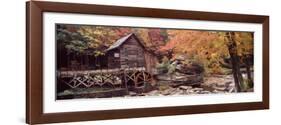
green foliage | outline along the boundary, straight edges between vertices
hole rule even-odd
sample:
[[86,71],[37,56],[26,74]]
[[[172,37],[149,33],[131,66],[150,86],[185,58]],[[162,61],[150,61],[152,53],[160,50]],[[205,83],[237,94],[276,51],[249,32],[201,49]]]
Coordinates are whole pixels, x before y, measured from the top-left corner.
[[85,53],[85,52],[88,48],[88,40],[85,38],[80,34],[76,32],[70,32],[67,28],[66,26],[58,26],[57,31],[57,36],[56,38],[58,43],[58,47],[62,47],[66,49],[68,54],[72,53],[79,54]]
[[88,47],[93,50],[92,56],[93,55],[97,57],[97,56],[104,55],[104,50],[114,43],[117,38],[117,36],[114,32],[112,28],[107,28],[99,26],[81,26],[78,30],[77,32],[79,33],[89,41],[88,43]]
[[243,81],[240,86],[241,86],[242,91],[247,91],[249,89],[253,88],[253,83],[249,80],[245,78],[244,77]]
[[87,43],[85,41],[73,40],[69,42],[70,43],[66,45],[65,48],[71,52],[83,53],[85,49],[86,50],[88,48]]
[[163,63],[158,63],[156,66],[157,71],[161,74],[164,74],[168,72],[168,66],[170,65]]
[[248,80],[242,79],[244,80],[240,83],[241,91],[247,91],[245,90],[249,89],[249,87],[247,81]]
[[157,71],[161,74],[167,74],[165,73],[169,74],[173,74],[176,70],[176,65],[171,63],[171,62],[165,55],[162,59],[162,62],[157,64],[156,67]]
[[165,55],[162,59],[161,63],[158,63],[156,66],[157,71],[162,74],[168,73],[169,72],[169,68],[171,68],[170,60],[169,60]]
[[176,70],[176,65],[171,64],[169,65],[168,66],[168,74],[173,74]]

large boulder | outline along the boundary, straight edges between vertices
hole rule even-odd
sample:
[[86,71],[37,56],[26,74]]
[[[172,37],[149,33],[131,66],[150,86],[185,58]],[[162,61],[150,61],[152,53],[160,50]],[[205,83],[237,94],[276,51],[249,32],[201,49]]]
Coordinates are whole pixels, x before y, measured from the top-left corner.
[[204,72],[204,70],[203,66],[200,65],[200,64],[193,62],[185,63],[181,62],[177,62],[178,64],[176,66],[176,71],[180,73],[192,75],[193,74],[200,74]]

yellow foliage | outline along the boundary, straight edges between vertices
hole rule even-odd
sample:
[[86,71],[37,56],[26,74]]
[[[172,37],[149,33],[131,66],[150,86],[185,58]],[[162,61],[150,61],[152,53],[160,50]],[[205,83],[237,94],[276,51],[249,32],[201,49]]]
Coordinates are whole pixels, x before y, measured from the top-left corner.
[[[178,54],[186,54],[190,56],[188,57],[195,57],[206,66],[209,71],[213,73],[221,73],[224,71],[221,67],[219,62],[223,60],[223,58],[228,58],[229,56],[227,45],[228,41],[225,38],[225,32],[206,31],[192,30],[167,30],[167,31],[169,35],[169,41],[166,45],[163,50],[168,49],[174,49],[175,54],[173,55],[175,56]],[[235,32],[235,39],[237,46],[238,55],[241,56],[248,54],[253,54],[253,42],[252,33],[246,32]]]

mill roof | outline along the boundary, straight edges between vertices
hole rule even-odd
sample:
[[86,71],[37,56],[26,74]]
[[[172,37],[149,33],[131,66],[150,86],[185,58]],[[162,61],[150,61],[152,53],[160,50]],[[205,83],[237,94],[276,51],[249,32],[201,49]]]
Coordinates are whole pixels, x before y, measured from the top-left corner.
[[131,33],[127,35],[123,37],[122,37],[119,39],[107,49],[105,50],[108,51],[109,51],[119,47],[129,38],[133,35],[135,34],[133,33]]

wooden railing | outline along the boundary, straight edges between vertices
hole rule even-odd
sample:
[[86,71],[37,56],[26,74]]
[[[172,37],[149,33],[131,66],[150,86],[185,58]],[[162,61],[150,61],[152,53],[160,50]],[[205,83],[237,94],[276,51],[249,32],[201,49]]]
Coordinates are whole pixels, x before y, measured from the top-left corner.
[[122,87],[127,87],[128,83],[128,81],[133,81],[136,87],[141,85],[146,81],[150,80],[151,77],[149,73],[146,72],[144,67],[136,67],[134,68],[114,69],[91,70],[77,71],[58,71],[57,76],[60,83],[63,83],[67,85],[72,88],[83,87],[89,88],[90,87],[98,86],[102,87],[106,85],[107,86],[112,86],[113,88],[117,86]]

